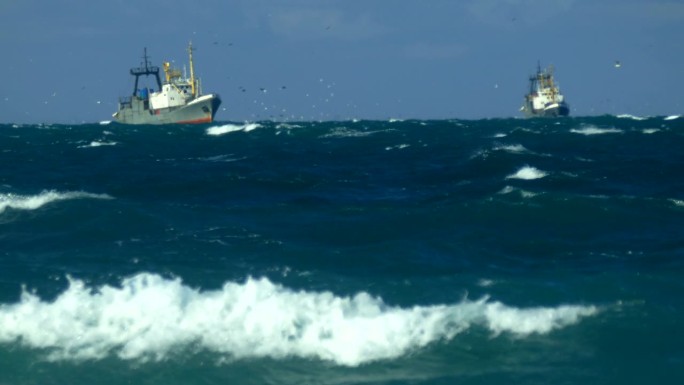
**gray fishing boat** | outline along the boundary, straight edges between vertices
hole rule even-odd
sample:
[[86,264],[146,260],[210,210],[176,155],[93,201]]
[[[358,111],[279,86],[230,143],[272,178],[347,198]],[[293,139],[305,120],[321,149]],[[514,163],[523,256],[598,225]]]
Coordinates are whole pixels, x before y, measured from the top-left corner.
[[[180,70],[171,67],[169,62],[163,62],[163,69],[165,77],[163,84],[160,77],[160,68],[151,65],[145,48],[141,67],[131,69],[130,72],[135,78],[133,94],[119,99],[118,111],[113,114],[114,120],[119,123],[128,124],[170,124],[174,123],[187,124],[208,123],[213,121],[221,100],[218,94],[202,94],[200,79],[195,77],[192,44],[188,46],[190,77],[184,76]],[[140,77],[153,77],[156,82],[157,88],[140,87]]]

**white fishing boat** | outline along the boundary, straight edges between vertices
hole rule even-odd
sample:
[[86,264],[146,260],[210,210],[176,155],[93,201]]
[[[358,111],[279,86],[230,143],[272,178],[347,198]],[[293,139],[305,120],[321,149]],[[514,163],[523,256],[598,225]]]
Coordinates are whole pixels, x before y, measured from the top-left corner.
[[[213,121],[221,100],[218,94],[202,94],[200,79],[195,77],[192,43],[188,46],[190,76],[185,78],[180,70],[171,67],[169,62],[163,62],[164,82],[161,81],[159,67],[151,65],[147,55],[147,49],[144,50],[143,62],[139,68],[131,68],[130,72],[135,78],[135,82],[132,95],[120,98],[118,109],[113,115],[114,120],[119,123],[130,124],[165,124],[178,123],[185,124],[208,123]],[[156,82],[157,88],[139,87],[141,77],[153,77]]]
[[537,73],[529,78],[530,82],[530,86],[529,93],[525,95],[525,100],[523,105],[520,110],[524,113],[526,117],[548,117],[569,116],[569,106],[565,101],[563,95],[554,80],[553,73],[553,67],[551,66],[544,70],[538,65]]

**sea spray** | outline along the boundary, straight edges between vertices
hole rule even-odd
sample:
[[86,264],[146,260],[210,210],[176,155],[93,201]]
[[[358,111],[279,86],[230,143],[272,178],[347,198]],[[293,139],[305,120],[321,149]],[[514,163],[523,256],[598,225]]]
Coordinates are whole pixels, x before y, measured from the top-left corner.
[[0,343],[19,342],[25,346],[48,350],[50,360],[101,359],[112,353],[124,360],[164,360],[176,349],[193,347],[236,358],[269,357],[276,359],[293,356],[331,361],[338,365],[355,366],[374,361],[396,358],[439,341],[449,340],[471,327],[484,327],[496,335],[506,332],[521,336],[546,333],[578,322],[581,318],[594,315],[599,311],[595,306],[562,305],[557,307],[518,308],[485,298],[475,301],[464,300],[451,304],[405,307],[390,306],[378,297],[362,292],[350,297],[341,297],[329,292],[294,291],[265,279],[247,279],[244,283],[228,282],[219,290],[203,291],[184,285],[180,279],[166,279],[158,275],[143,273],[123,280],[120,287],[106,285],[90,289],[82,280],[69,278],[69,288],[51,302],[41,300],[37,295],[24,291],[18,304],[0,305]]

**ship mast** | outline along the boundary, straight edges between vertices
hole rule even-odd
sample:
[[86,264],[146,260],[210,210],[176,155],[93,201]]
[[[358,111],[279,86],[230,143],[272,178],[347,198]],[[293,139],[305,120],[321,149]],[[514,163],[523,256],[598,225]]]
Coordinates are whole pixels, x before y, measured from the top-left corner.
[[149,76],[153,75],[155,78],[159,89],[161,89],[161,83],[159,75],[159,67],[155,66],[151,66],[146,50],[146,46],[144,49],[143,61],[140,67],[136,68],[132,68],[130,71],[131,75],[135,76],[135,81],[134,85],[133,94],[135,96],[137,91],[139,78],[141,76]]
[[191,84],[192,96],[195,97],[197,96],[196,82],[194,74],[193,52],[192,44],[190,41],[188,49],[189,56],[190,74]]

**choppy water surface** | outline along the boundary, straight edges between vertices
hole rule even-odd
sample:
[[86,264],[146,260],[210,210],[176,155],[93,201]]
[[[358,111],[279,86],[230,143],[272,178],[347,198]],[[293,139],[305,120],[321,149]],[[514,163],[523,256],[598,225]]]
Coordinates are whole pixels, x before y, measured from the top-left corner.
[[641,118],[627,115],[553,120],[482,120],[217,123],[203,126],[41,125],[0,125],[0,342],[0,384],[129,383],[158,384],[240,383],[245,384],[337,384],[646,383],[677,383],[684,379],[684,339],[679,331],[684,320],[684,172],[684,117]]

